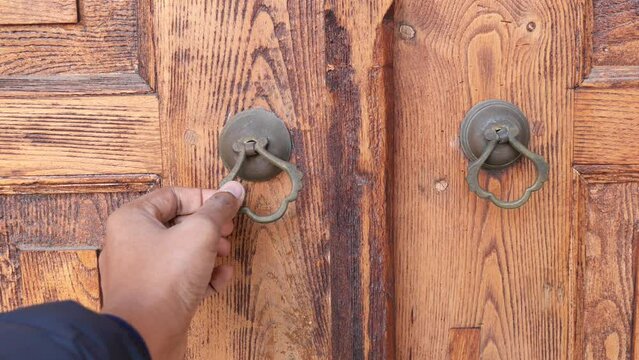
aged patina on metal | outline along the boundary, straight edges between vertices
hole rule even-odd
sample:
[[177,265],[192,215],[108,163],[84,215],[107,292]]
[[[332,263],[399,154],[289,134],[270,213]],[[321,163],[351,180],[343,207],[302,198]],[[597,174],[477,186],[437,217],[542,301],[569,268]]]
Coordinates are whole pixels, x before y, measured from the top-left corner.
[[302,173],[289,161],[292,149],[292,142],[290,134],[283,121],[271,112],[261,109],[250,109],[237,114],[228,121],[221,134],[218,146],[220,155],[225,166],[230,172],[223,180],[221,185],[238,177],[242,179],[254,181],[265,181],[274,177],[282,171],[286,171],[291,180],[292,188],[289,194],[274,213],[264,216],[258,215],[246,206],[239,210],[258,223],[270,223],[278,220],[285,214],[289,204],[297,199],[298,194],[302,187]]
[[[292,150],[292,142],[290,134],[284,122],[273,113],[263,109],[256,108],[243,111],[230,118],[222,131],[218,147],[221,156],[225,167],[230,170],[234,167],[239,152],[233,147],[238,140],[246,138],[266,138],[268,142],[267,147],[269,152],[275,156],[285,161],[289,161]],[[262,156],[255,156],[254,151],[249,151],[247,159],[237,174],[239,178],[250,181],[266,181],[276,176],[282,170],[273,164],[266,158]]]
[[[542,157],[532,152],[527,148],[530,138],[530,130],[527,118],[516,105],[500,100],[487,100],[476,105],[468,112],[461,126],[460,140],[462,149],[467,158],[471,161],[468,168],[467,179],[470,189],[480,197],[488,199],[501,208],[512,209],[520,207],[527,202],[533,192],[539,190],[548,178],[548,164]],[[480,169],[502,169],[510,166],[519,159],[523,155],[533,161],[537,170],[537,178],[533,185],[529,187],[519,199],[514,201],[506,201],[498,199],[494,194],[481,188],[478,179]]]

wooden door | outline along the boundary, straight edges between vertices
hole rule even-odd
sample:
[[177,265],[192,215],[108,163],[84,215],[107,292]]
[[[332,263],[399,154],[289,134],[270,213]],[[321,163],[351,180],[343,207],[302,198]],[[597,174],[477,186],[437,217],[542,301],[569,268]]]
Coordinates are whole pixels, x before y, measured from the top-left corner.
[[[259,106],[272,110],[286,122],[294,139],[293,160],[305,175],[302,195],[280,222],[262,226],[240,216],[229,260],[238,274],[227,291],[203,302],[190,330],[188,359],[622,359],[639,358],[636,331],[639,207],[639,109],[639,3],[635,0],[466,0],[444,1],[398,0],[197,0],[179,1],[157,0],[0,0],[0,308],[4,310],[55,299],[74,299],[95,310],[100,308],[97,260],[105,219],[117,206],[156,187],[169,185],[215,187],[226,172],[217,154],[218,135],[227,118],[242,110]],[[465,179],[468,162],[459,147],[459,127],[465,113],[476,103],[494,97],[518,105],[531,120],[531,148],[550,163],[550,180],[519,210],[502,210],[469,192]],[[523,160],[505,171],[481,173],[481,184],[504,198],[514,199],[534,178],[533,165]],[[264,213],[276,206],[289,187],[285,175],[267,183],[248,183],[248,204]]]
[[149,1],[55,0],[1,0],[0,8],[0,309],[5,310],[56,299],[75,299],[91,309],[99,310],[100,300],[96,251],[101,243],[106,217],[119,205],[157,186],[162,172],[158,98],[154,93],[156,81],[151,20],[151,5]]
[[[394,131],[393,231],[395,235],[397,358],[405,359],[639,359],[639,337],[637,330],[639,205],[639,2],[635,0],[559,0],[434,1],[402,0],[396,8],[395,21],[410,27],[411,38],[397,41],[393,57],[397,110]],[[459,127],[466,112],[477,102],[495,97],[519,105],[531,122],[531,148],[550,163],[550,180],[519,210],[502,210],[469,192],[465,179],[468,162],[459,147]],[[505,171],[483,172],[480,183],[505,199],[516,199],[535,177],[533,164],[523,160]]]
[[[203,302],[189,332],[188,359],[275,359],[382,358],[393,357],[392,304],[393,290],[386,194],[389,151],[387,123],[393,115],[391,54],[394,34],[390,1],[170,0],[0,0],[0,310],[53,300],[74,299],[95,310],[100,308],[97,258],[108,214],[125,202],[160,185],[215,187],[227,172],[217,154],[217,140],[224,123],[234,113],[257,106],[272,110],[287,123],[294,140],[293,160],[305,175],[302,194],[281,221],[262,226],[240,216],[229,261],[237,274],[227,291]],[[274,208],[289,189],[285,175],[262,184],[248,183],[248,204],[262,213]]]

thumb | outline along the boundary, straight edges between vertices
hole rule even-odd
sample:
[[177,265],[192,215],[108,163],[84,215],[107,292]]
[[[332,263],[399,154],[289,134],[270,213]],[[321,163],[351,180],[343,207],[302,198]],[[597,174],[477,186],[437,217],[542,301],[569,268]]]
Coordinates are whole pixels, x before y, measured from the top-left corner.
[[220,236],[220,232],[223,226],[231,221],[242,205],[245,195],[244,187],[240,183],[232,180],[224,185],[218,190],[193,214],[186,217],[177,225],[170,229],[188,238],[199,238],[207,242],[213,240],[217,241]]
[[242,205],[245,195],[245,189],[239,182],[231,181],[225,184],[208,199],[204,203],[201,208],[196,211],[194,215],[200,215],[210,219],[220,226],[225,224],[235,216]]
[[242,184],[236,181],[229,181],[217,190],[211,197],[211,198],[215,196],[215,194],[225,192],[230,194],[234,196],[239,202],[238,211],[239,207],[243,203],[245,195],[245,190]]

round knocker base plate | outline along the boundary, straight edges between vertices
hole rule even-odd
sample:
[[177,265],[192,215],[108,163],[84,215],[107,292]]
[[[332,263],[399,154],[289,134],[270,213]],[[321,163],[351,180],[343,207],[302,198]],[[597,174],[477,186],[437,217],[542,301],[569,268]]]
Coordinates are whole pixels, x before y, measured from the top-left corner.
[[[229,120],[222,131],[218,145],[219,152],[225,167],[230,171],[235,164],[238,154],[233,148],[234,143],[242,139],[254,139],[267,138],[268,142],[266,149],[275,156],[286,161],[290,160],[292,149],[292,142],[290,134],[284,122],[273,113],[263,109],[251,109],[239,113]],[[251,181],[265,181],[274,177],[282,171],[262,156],[258,155],[248,156],[238,173],[239,178]]]
[[[486,136],[487,132],[494,132],[501,129],[507,128],[511,134],[516,134],[515,138],[527,147],[530,139],[530,130],[528,120],[519,108],[512,104],[501,100],[487,100],[476,105],[468,112],[461,126],[460,141],[463,152],[470,161],[476,161],[482,154],[488,143]],[[521,154],[506,142],[498,144],[483,166],[489,169],[499,169],[507,167],[519,159]]]

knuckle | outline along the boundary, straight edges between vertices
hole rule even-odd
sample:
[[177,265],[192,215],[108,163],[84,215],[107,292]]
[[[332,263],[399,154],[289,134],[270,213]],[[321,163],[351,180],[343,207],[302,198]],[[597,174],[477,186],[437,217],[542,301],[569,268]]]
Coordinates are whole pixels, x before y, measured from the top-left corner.
[[157,190],[150,194],[154,194],[153,199],[159,203],[163,206],[168,207],[174,202],[179,204],[179,201],[174,201],[177,197],[176,192],[176,188],[172,187],[166,187]]
[[159,218],[161,214],[161,211],[159,206],[155,203],[145,199],[141,201],[136,203],[135,202],[134,209],[136,210],[150,214],[155,218]]
[[123,208],[128,208],[130,211],[145,212],[157,217],[162,214],[162,209],[169,209],[175,204],[172,200],[175,196],[174,188],[168,187],[156,190],[133,201],[125,205]]

